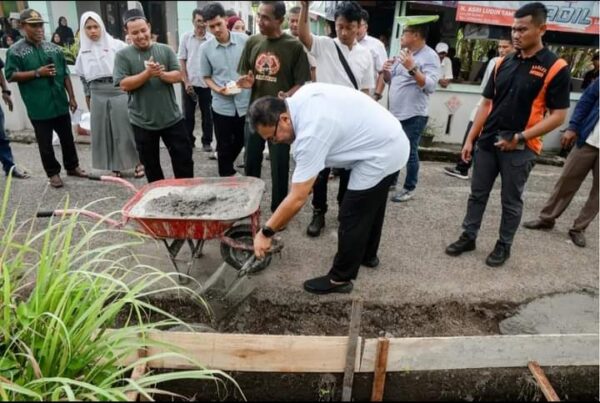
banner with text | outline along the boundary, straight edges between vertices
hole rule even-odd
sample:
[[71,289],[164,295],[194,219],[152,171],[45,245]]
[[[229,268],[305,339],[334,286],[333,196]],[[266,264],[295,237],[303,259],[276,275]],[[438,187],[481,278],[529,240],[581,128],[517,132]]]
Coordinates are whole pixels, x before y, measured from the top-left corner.
[[[599,1],[545,1],[544,5],[548,8],[548,29],[552,31],[558,31],[599,35]],[[459,1],[456,16],[457,21],[469,22],[481,24],[512,26],[514,12],[529,1]]]

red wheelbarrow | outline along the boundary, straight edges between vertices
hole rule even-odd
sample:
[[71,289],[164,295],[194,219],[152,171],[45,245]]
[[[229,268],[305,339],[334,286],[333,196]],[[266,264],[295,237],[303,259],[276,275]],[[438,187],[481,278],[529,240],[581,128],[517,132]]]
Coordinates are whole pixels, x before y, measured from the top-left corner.
[[[37,212],[37,217],[45,217],[78,214],[98,220],[102,219],[109,225],[116,228],[122,228],[130,222],[137,231],[157,239],[162,240],[167,249],[171,263],[179,274],[179,283],[186,284],[190,281],[189,273],[199,262],[205,241],[217,238],[221,243],[220,248],[221,256],[226,263],[238,271],[238,280],[231,282],[227,285],[226,296],[230,297],[246,274],[259,272],[270,265],[273,253],[280,252],[283,246],[279,239],[274,239],[273,247],[263,260],[254,259],[253,239],[260,226],[260,202],[266,185],[261,179],[250,177],[200,178],[180,179],[166,179],[147,184],[139,189],[126,180],[111,176],[90,176],[89,179],[115,183],[126,187],[134,193],[133,197],[127,201],[123,208],[121,221],[106,218],[92,211],[75,209],[46,211]],[[152,203],[168,195],[186,196],[192,201],[197,193],[206,196],[207,192],[212,194],[212,207],[208,207],[203,211],[163,211],[159,208],[148,208]],[[219,195],[234,192],[241,196],[239,205],[220,205]],[[222,265],[206,282],[203,288],[203,293],[221,277],[226,265]],[[190,250],[190,257],[187,261],[177,257],[186,243]]]

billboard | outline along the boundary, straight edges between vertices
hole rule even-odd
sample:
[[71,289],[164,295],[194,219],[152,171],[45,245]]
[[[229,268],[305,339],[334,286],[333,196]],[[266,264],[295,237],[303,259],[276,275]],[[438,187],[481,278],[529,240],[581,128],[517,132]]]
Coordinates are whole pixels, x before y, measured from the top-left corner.
[[[557,31],[599,35],[599,1],[545,1],[544,5],[548,8],[548,30]],[[514,12],[529,1],[458,1],[456,20],[481,24],[512,26]]]

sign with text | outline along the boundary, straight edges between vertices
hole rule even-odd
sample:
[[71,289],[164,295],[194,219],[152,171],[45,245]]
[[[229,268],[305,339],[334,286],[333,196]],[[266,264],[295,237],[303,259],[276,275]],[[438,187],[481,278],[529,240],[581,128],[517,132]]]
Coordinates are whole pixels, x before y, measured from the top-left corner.
[[[544,5],[548,8],[548,30],[599,35],[599,25],[599,1],[545,1]],[[483,24],[507,26],[512,26],[514,12],[529,1],[459,1],[455,20]]]

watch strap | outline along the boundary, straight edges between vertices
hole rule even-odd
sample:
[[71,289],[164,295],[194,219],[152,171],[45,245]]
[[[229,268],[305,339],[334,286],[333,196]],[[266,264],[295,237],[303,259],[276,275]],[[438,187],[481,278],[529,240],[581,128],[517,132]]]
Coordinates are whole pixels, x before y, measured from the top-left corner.
[[273,237],[275,235],[275,231],[270,227],[265,225],[261,229],[262,234],[266,237],[269,238]]

